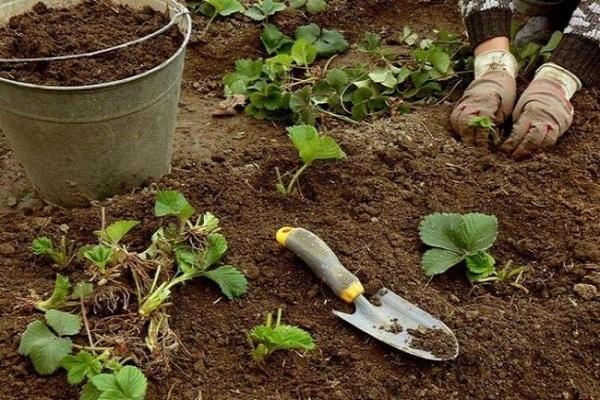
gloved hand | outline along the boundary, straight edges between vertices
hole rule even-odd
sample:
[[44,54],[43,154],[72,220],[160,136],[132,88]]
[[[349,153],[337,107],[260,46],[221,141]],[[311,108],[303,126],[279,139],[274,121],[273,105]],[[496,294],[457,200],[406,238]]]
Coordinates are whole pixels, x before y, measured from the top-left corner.
[[512,133],[500,149],[517,159],[523,159],[543,149],[555,144],[557,140],[571,125],[573,118],[573,108],[563,89],[560,84],[550,79],[534,79],[522,95],[515,108],[513,115],[514,121]]
[[456,105],[451,115],[451,122],[453,130],[460,135],[463,141],[483,147],[487,147],[489,143],[489,129],[468,125],[472,118],[479,116],[487,116],[497,125],[501,125],[512,112],[516,96],[516,87],[515,78],[505,70],[492,70],[475,79],[468,87]]

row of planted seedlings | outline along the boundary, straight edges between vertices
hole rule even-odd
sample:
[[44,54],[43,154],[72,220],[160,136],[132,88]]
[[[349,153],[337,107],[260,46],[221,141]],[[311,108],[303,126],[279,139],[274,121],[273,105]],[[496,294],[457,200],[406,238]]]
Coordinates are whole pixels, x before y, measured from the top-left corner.
[[[140,400],[146,396],[147,375],[157,378],[166,376],[177,363],[178,358],[186,353],[183,343],[170,325],[169,309],[175,288],[197,278],[205,278],[218,285],[223,295],[231,300],[244,295],[248,289],[248,283],[242,272],[232,265],[223,265],[222,260],[228,248],[226,238],[220,231],[218,218],[209,212],[194,219],[195,210],[180,192],[172,191],[159,191],[156,196],[154,211],[157,217],[173,217],[153,234],[146,249],[140,252],[130,251],[126,243],[126,235],[140,223],[132,220],[119,220],[105,226],[104,219],[99,230],[94,232],[99,242],[83,246],[75,251],[64,236],[56,247],[49,237],[38,237],[33,241],[32,252],[53,261],[57,268],[63,268],[77,258],[85,262],[86,280],[73,284],[69,278],[58,273],[52,293],[47,299],[32,299],[31,303],[45,318],[30,323],[21,337],[19,353],[30,358],[37,373],[48,376],[60,369],[66,370],[68,382],[81,387],[80,398],[84,400]],[[282,324],[280,309],[274,322],[270,313],[263,325],[256,326],[248,332],[252,358],[260,363],[275,350],[286,349],[309,350],[315,348],[311,335],[298,327]]]

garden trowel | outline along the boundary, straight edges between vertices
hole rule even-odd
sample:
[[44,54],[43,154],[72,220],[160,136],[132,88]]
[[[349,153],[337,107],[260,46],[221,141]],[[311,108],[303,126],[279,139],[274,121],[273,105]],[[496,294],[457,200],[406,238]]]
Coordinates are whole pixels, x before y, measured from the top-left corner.
[[454,333],[441,321],[385,288],[372,297],[373,304],[363,296],[364,289],[358,278],[344,267],[326,243],[313,233],[303,228],[283,227],[276,233],[277,242],[292,251],[306,263],[318,277],[328,285],[338,297],[348,303],[354,303],[356,309],[353,314],[332,311],[338,316],[364,332],[393,347],[421,358],[438,361],[451,360],[458,356],[458,344]]

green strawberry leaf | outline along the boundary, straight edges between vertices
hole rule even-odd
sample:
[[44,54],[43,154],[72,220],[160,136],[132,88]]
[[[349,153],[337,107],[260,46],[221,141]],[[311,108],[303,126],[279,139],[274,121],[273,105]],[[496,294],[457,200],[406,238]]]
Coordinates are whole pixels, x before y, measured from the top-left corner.
[[78,334],[81,329],[82,325],[81,316],[53,309],[46,311],[45,316],[47,323],[58,335],[63,336],[69,336]]
[[430,246],[448,250],[457,253],[464,253],[464,244],[458,232],[463,222],[461,214],[452,213],[435,213],[427,216],[423,219],[419,226],[419,232],[421,240],[426,244]]
[[28,325],[22,336],[18,350],[21,355],[29,356],[37,373],[41,375],[48,375],[54,373],[58,368],[62,359],[66,356],[71,353],[72,347],[71,339],[59,337],[52,333],[44,323],[40,321],[34,321]]
[[245,10],[243,6],[239,1],[235,0],[203,0],[207,3],[213,6],[217,13],[222,16],[228,16],[239,12],[243,12]]
[[496,239],[497,235],[498,222],[495,216],[487,215],[479,213],[470,213],[462,216],[462,223],[459,231],[465,245],[470,254],[474,253],[480,250],[487,250],[493,245]]
[[228,249],[228,245],[225,238],[222,234],[214,233],[207,236],[207,242],[205,246],[204,255],[203,257],[204,261],[204,265],[205,269],[208,268],[220,260]]
[[316,48],[314,46],[304,39],[298,39],[292,47],[291,51],[291,55],[296,63],[300,65],[307,66],[311,64],[316,60],[317,52]]
[[423,270],[426,276],[431,276],[445,272],[451,267],[461,262],[464,258],[464,256],[448,250],[435,248],[425,252],[422,259],[422,264]]
[[131,220],[121,220],[115,222],[111,224],[102,231],[95,231],[94,233],[98,236],[101,241],[103,241],[115,244],[119,243],[122,238],[132,229],[140,223],[139,221]]
[[205,271],[202,275],[218,284],[223,294],[229,299],[238,298],[247,292],[248,283],[244,274],[234,267],[230,265],[225,265],[211,270]]
[[182,222],[188,219],[196,212],[192,205],[188,202],[182,193],[175,191],[160,191],[156,194],[155,211],[155,215],[159,217],[166,216],[177,216]]
[[316,160],[344,159],[347,156],[337,143],[334,138],[319,134],[315,127],[307,125],[299,125],[287,128],[290,138],[297,149],[302,160],[306,164],[310,164]]
[[277,52],[289,50],[293,42],[292,39],[282,33],[275,25],[271,24],[266,24],[261,35],[261,40],[266,49],[268,54],[279,53]]
[[307,0],[306,4],[306,8],[309,13],[313,14],[325,11],[327,8],[327,4],[325,0]]
[[80,351],[76,356],[68,355],[61,360],[61,366],[67,370],[67,376],[69,384],[74,385],[82,383],[84,379],[90,378],[101,373],[102,367],[102,363],[93,355],[85,351]]

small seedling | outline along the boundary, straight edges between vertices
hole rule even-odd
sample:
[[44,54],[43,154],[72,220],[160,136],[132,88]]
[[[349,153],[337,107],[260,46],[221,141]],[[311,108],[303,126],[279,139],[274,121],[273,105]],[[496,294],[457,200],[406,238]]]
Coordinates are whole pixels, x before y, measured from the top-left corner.
[[67,238],[64,236],[61,237],[60,245],[57,249],[50,238],[41,236],[34,239],[31,246],[32,252],[36,255],[44,256],[51,260],[60,268],[64,268],[70,263],[74,256],[72,247],[67,242]]
[[495,274],[495,261],[492,255],[487,251],[496,241],[498,223],[496,217],[478,213],[462,214],[448,213],[434,213],[424,218],[419,227],[420,236],[422,241],[433,248],[425,252],[422,259],[422,266],[427,277],[442,273],[463,261],[466,262],[468,279],[472,282],[478,282]]
[[287,128],[289,137],[296,148],[303,163],[301,167],[297,169],[286,187],[281,176],[278,176],[278,182],[276,186],[278,192],[283,195],[287,195],[291,193],[301,174],[317,160],[337,160],[345,158],[347,156],[337,143],[334,138],[320,134],[315,127],[307,125],[300,125]]
[[253,348],[251,355],[255,361],[261,363],[273,353],[278,350],[289,350],[308,351],[312,350],[316,347],[313,339],[310,333],[298,327],[290,325],[281,325],[282,310],[278,308],[277,317],[274,325],[272,312],[268,314],[263,325],[256,326],[249,332],[248,336]]
[[286,9],[286,5],[277,1],[271,0],[260,0],[245,11],[245,15],[250,18],[256,21],[268,21],[269,17],[274,15],[277,13]]
[[468,122],[468,126],[472,127],[476,129],[481,129],[487,134],[489,139],[493,145],[497,145],[501,142],[501,137],[497,127],[490,117],[486,116],[473,116]]
[[88,250],[84,252],[84,256],[87,260],[91,261],[94,266],[96,266],[101,275],[105,275],[107,271],[106,266],[110,262],[114,255],[114,251],[109,247],[100,244],[92,247]]
[[192,8],[193,11],[197,11],[209,18],[209,20],[200,35],[200,38],[204,37],[213,22],[217,16],[229,16],[238,13],[244,12],[245,10],[244,6],[237,0],[203,0],[203,3],[196,3]]
[[298,9],[305,7],[310,14],[314,14],[325,11],[327,8],[327,2],[324,0],[290,0],[290,7]]

